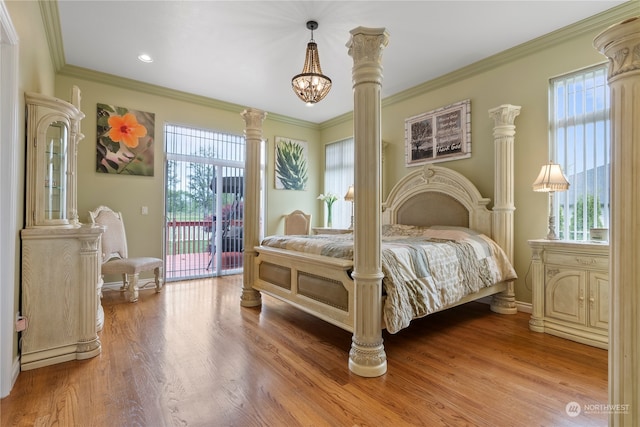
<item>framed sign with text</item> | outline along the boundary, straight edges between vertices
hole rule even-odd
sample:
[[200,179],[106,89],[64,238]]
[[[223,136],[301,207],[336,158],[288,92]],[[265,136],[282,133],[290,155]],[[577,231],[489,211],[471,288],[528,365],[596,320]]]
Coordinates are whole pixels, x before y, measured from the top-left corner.
[[411,117],[405,120],[405,138],[406,166],[414,166],[427,163],[432,163],[471,157],[471,109],[470,100],[468,99],[432,111]]

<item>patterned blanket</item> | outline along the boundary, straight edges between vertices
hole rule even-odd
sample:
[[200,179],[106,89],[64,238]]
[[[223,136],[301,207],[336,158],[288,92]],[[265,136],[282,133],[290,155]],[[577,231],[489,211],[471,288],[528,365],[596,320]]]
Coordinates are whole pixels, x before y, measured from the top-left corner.
[[[388,331],[394,333],[407,326],[412,319],[425,316],[457,301],[467,295],[499,282],[516,279],[516,274],[502,249],[492,240],[486,236],[466,228],[438,226],[420,227],[394,224],[383,226],[382,249],[383,291],[386,295],[383,311],[384,320]],[[346,259],[353,259],[353,239],[351,234],[336,235],[294,236],[271,236],[264,239],[261,245]]]

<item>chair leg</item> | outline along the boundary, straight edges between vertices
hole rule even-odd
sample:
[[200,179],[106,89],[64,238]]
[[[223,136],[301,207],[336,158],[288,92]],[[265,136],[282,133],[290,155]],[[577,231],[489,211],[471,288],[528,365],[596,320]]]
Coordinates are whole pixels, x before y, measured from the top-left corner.
[[129,287],[129,282],[127,274],[122,274],[123,285],[122,286],[120,289],[120,291],[126,291]]
[[129,302],[136,302],[138,299],[138,278],[139,274],[132,274],[127,276],[128,281],[128,285],[125,291],[125,296]]
[[161,292],[162,288],[162,284],[160,282],[160,268],[158,267],[154,269],[155,283],[156,289],[156,293]]

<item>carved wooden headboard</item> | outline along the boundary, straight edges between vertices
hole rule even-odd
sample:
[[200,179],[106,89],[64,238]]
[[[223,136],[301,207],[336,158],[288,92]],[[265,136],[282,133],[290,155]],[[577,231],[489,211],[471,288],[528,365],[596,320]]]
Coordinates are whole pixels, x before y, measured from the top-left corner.
[[477,189],[466,177],[455,171],[441,166],[428,165],[411,173],[400,180],[391,191],[387,200],[382,206],[383,211],[382,218],[383,224],[401,224],[425,226],[436,225],[462,226],[470,228],[492,237],[492,212],[486,208],[490,200],[482,197]]

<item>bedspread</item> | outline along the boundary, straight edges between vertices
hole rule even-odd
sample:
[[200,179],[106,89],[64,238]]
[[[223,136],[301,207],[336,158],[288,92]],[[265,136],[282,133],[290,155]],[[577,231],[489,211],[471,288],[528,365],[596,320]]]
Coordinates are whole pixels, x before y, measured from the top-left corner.
[[[430,314],[456,302],[467,295],[502,281],[515,280],[516,274],[506,255],[496,242],[484,235],[466,228],[441,226],[423,227],[400,225],[383,226],[381,256],[383,277],[383,291],[386,295],[383,311],[384,320],[388,331],[394,333],[407,326],[412,319]],[[264,239],[261,245],[346,259],[353,259],[353,239],[351,234],[336,235],[294,236],[271,236]]]

